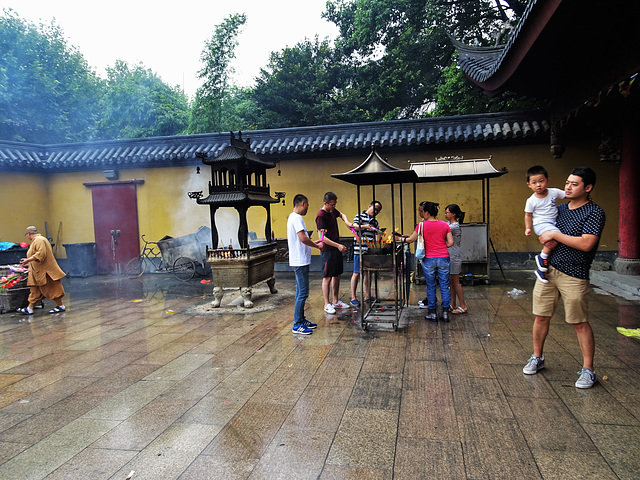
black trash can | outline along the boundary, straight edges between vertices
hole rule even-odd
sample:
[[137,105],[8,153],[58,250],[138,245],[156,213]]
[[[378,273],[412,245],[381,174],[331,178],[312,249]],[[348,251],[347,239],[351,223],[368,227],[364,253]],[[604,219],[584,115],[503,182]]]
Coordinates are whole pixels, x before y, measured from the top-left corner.
[[66,268],[66,274],[71,277],[85,277],[92,276],[97,274],[97,266],[94,252],[96,243],[90,242],[89,243],[63,244],[66,250],[67,257]]

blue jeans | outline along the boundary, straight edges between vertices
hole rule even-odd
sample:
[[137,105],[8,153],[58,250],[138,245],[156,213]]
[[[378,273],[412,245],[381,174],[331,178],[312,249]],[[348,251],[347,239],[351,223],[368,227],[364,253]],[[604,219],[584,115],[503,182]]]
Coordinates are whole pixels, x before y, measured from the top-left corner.
[[451,296],[449,285],[450,265],[450,257],[442,257],[440,258],[424,258],[422,261],[422,266],[426,282],[426,290],[429,310],[436,310],[437,306],[436,287],[436,276],[440,285],[441,301],[442,310],[450,308]]
[[309,295],[309,265],[304,265],[306,266],[293,267],[295,273],[296,283],[295,305],[294,310],[294,323],[293,327],[295,328],[303,324],[305,319],[304,312],[305,302]]

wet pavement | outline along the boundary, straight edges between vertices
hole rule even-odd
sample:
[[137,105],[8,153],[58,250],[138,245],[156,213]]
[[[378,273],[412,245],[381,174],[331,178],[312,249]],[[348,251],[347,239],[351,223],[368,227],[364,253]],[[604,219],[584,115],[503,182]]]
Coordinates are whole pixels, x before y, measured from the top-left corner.
[[[531,353],[531,272],[506,271],[507,279],[492,271],[492,284],[464,287],[470,313],[454,316],[450,324],[426,322],[418,306],[406,307],[397,333],[386,326],[364,332],[360,327],[358,313],[347,310],[335,315],[323,314],[320,276],[312,274],[306,317],[320,325],[312,336],[292,335],[294,278],[290,273],[277,273],[278,294],[270,295],[266,286],[255,290],[253,311],[238,307],[238,294],[226,293],[221,310],[209,308],[211,286],[195,279],[185,284],[168,275],[147,275],[140,279],[104,276],[65,279],[67,313],[48,315],[53,301],[30,317],[8,312],[0,316],[0,479],[121,479],[184,479],[531,479],[637,479],[640,466],[640,339],[620,335],[615,327],[640,328],[640,301],[595,290],[590,303],[590,321],[595,333],[597,383],[590,391],[573,388],[581,357],[574,330],[564,322],[561,308],[553,318],[545,350],[546,368],[536,375],[524,376],[521,369]],[[412,286],[411,305],[424,296],[424,286]],[[340,291],[349,290],[346,275]]]

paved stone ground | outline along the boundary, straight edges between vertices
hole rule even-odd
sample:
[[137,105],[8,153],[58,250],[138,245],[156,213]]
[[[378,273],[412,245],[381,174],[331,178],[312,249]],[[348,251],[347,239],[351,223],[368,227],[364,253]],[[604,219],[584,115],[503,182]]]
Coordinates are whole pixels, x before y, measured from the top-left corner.
[[[531,352],[531,272],[506,271],[506,281],[492,271],[492,284],[465,288],[470,314],[456,316],[450,324],[425,322],[415,300],[424,296],[423,286],[414,286],[397,333],[387,326],[363,332],[358,312],[346,311],[330,316],[323,314],[319,277],[313,273],[307,317],[320,325],[312,336],[291,335],[294,282],[291,273],[277,273],[278,295],[255,292],[256,309],[249,313],[237,305],[237,294],[227,293],[223,310],[208,309],[210,285],[178,282],[170,276],[148,275],[139,280],[103,276],[65,279],[67,313],[47,315],[52,302],[28,317],[12,313],[0,315],[0,479],[124,479],[133,470],[132,479],[499,479],[636,479],[640,468],[640,339],[621,336],[615,327],[640,328],[640,302],[595,290],[590,302],[590,320],[595,332],[598,382],[591,390],[576,390],[573,385],[580,367],[580,353],[573,328],[563,322],[562,308],[553,319],[545,351],[546,369],[531,377],[520,371]],[[391,282],[381,280],[383,296]],[[343,279],[342,292],[348,291],[348,278]]]

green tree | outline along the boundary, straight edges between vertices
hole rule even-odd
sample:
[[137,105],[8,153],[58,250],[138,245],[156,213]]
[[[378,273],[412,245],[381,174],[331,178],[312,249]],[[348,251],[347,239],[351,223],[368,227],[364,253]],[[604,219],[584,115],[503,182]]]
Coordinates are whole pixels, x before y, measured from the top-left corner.
[[0,107],[0,139],[38,143],[51,143],[85,141],[93,136],[97,112],[97,102],[103,88],[101,80],[90,69],[81,54],[73,47],[68,46],[60,28],[54,24],[37,26],[21,19],[12,10],[5,10],[0,18]]
[[387,120],[428,116],[436,112],[440,115],[455,115],[493,111],[498,108],[523,108],[518,98],[508,95],[495,99],[484,96],[463,77],[455,62],[455,51],[450,35],[466,43],[482,45],[495,45],[506,40],[515,21],[522,13],[528,0],[329,0],[323,16],[338,26],[339,34],[333,46],[327,39],[321,42],[306,40],[293,47],[272,53],[268,66],[260,72],[255,90],[259,119],[257,123],[264,128]]
[[246,14],[233,14],[226,18],[221,24],[217,25],[211,39],[207,41],[201,55],[201,60],[205,66],[199,71],[199,78],[204,81],[202,86],[197,89],[195,99],[193,103],[189,125],[189,133],[202,133],[229,130],[230,124],[226,122],[224,109],[225,97],[229,94],[230,80],[233,70],[230,66],[230,62],[235,58],[235,48],[238,44],[237,37],[240,32],[240,28],[246,23]]
[[272,52],[269,63],[256,80],[254,98],[258,108],[258,124],[260,128],[290,127],[310,125],[342,123],[351,121],[354,115],[352,102],[344,86],[344,66],[339,64],[335,58],[335,53],[328,40],[321,41],[316,37],[314,41],[307,39],[293,47],[288,47],[279,52]]
[[443,70],[442,82],[438,87],[435,95],[434,108],[429,112],[433,117],[446,116],[454,116],[475,113],[485,113],[520,110],[529,110],[549,108],[546,102],[521,96],[517,96],[509,92],[503,94],[496,97],[490,98],[485,95],[474,85],[468,80],[458,65],[454,62]]
[[[528,0],[334,0],[328,2],[324,16],[339,27],[340,33],[335,46],[342,56],[342,63],[351,67],[352,76],[349,83],[355,91],[353,95],[368,107],[370,119],[385,120],[426,116],[438,99],[438,90],[447,79],[443,74],[454,62],[454,49],[449,34],[468,44],[493,45],[506,39],[511,26],[522,13]],[[476,98],[468,104],[485,111],[480,98]],[[487,98],[486,106],[492,103]],[[478,113],[469,111],[463,113]]]
[[108,68],[105,93],[100,102],[99,138],[106,139],[140,138],[154,136],[169,136],[183,133],[188,125],[189,113],[188,99],[178,86],[172,87],[163,82],[161,78],[141,64],[131,67],[126,62],[118,60],[113,68]]

